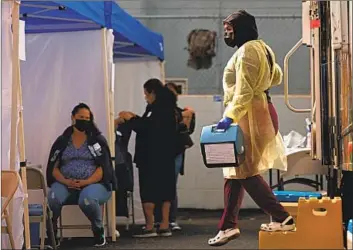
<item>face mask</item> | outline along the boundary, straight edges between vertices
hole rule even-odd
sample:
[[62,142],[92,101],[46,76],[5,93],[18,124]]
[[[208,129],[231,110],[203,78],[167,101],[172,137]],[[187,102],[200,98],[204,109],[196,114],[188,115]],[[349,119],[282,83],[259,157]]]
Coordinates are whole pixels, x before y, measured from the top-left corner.
[[224,42],[225,42],[227,46],[234,48],[236,46],[234,36],[234,32],[226,32],[224,36]]
[[78,130],[82,132],[84,131],[86,132],[90,130],[91,126],[91,121],[87,120],[76,119],[75,125],[74,125]]

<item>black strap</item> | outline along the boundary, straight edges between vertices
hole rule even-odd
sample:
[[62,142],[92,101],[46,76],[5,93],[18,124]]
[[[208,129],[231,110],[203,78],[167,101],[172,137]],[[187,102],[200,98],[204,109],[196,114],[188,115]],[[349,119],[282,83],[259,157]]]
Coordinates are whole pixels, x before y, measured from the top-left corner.
[[272,71],[273,66],[273,58],[272,58],[270,53],[267,47],[265,47],[266,51],[266,55],[269,65],[270,69],[270,73],[272,76],[273,70]]
[[[273,67],[273,58],[272,58],[270,53],[267,47],[265,47],[266,51],[266,55],[269,65],[270,70],[270,74],[272,77],[273,69],[272,71]],[[268,89],[264,91],[266,95],[268,103],[272,103],[272,101],[269,93],[269,89]]]

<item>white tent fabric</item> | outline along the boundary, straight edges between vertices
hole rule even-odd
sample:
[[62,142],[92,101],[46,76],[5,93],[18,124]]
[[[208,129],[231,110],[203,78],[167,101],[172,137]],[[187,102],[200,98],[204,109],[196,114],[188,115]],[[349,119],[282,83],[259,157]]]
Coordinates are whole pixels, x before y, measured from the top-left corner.
[[2,153],[2,161],[1,163],[2,169],[9,169],[10,144],[11,122],[11,116],[12,82],[12,53],[11,55],[12,47],[11,18],[12,4],[9,2],[1,1],[2,15],[2,25],[1,30],[2,36],[1,47],[2,45],[1,56],[1,64],[2,68],[1,73],[2,81],[2,100],[1,105],[2,113],[1,111],[2,121],[2,144]]
[[81,32],[51,33],[26,35],[27,60],[21,64],[21,70],[23,95],[25,138],[27,159],[33,164],[42,164],[44,170],[47,163],[50,148],[55,139],[71,124],[71,112],[74,106],[81,102],[88,104],[91,108],[98,126],[105,136],[107,131],[107,117],[104,98],[102,51],[101,46],[102,40],[101,31],[85,31]]
[[[163,72],[159,60],[152,60],[134,61],[124,60],[115,63],[115,112],[117,116],[120,111],[130,111],[140,115],[142,115],[145,110],[146,102],[144,98],[143,85],[149,78],[157,78],[162,79]],[[145,221],[141,204],[139,192],[138,174],[136,168],[134,168],[134,210],[136,223],[142,223]],[[135,135],[133,134],[130,139],[129,150],[132,155],[134,155],[135,141]]]
[[[104,75],[103,63],[102,34],[101,30],[87,31],[59,33],[26,34],[26,61],[21,63],[21,71],[24,113],[24,129],[26,148],[26,156],[29,162],[42,165],[44,175],[50,149],[55,140],[71,123],[71,111],[79,102],[84,102],[92,109],[97,125],[107,139],[107,108],[105,102]],[[77,224],[83,224],[80,218],[76,218],[74,213],[64,212],[65,220]],[[107,44],[108,48],[112,46]]]
[[[13,3],[10,1],[1,1],[1,19],[2,23],[1,28],[2,37],[1,40],[1,73],[2,90],[1,97],[1,157],[1,170],[10,170],[10,149],[11,127],[12,90],[12,37],[11,26],[12,22],[11,17]],[[22,221],[23,215],[23,194],[22,187],[21,185],[15,194],[13,201],[13,211],[11,211],[12,215],[12,220],[14,240],[16,249],[21,249],[24,241],[23,234],[23,225]],[[7,235],[1,235],[1,249],[11,249]],[[19,172],[19,163],[18,152],[17,150],[16,169]],[[4,225],[5,221],[2,221],[2,225]]]

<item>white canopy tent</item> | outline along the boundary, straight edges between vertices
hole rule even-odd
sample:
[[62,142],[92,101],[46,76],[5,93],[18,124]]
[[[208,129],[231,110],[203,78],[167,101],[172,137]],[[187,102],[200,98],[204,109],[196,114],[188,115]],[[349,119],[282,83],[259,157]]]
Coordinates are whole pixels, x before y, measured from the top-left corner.
[[[59,1],[34,2],[24,0],[21,7],[21,16],[26,22],[26,32],[31,33],[26,35],[27,60],[22,65],[21,71],[23,92],[25,128],[23,128],[22,109],[22,91],[20,87],[19,53],[18,47],[19,37],[15,35],[11,44],[11,23],[14,34],[18,34],[19,2],[9,1],[2,1],[2,33],[9,35],[2,38],[2,50],[9,53],[2,53],[2,71],[9,74],[2,74],[2,128],[2,155],[8,155],[2,159],[2,168],[19,169],[19,163],[28,160],[32,163],[46,165],[49,148],[52,142],[70,122],[70,112],[74,105],[81,101],[88,103],[95,114],[98,125],[107,136],[111,147],[113,147],[114,136],[112,127],[114,115],[113,92],[114,88],[112,84],[115,70],[112,70],[112,60],[108,60],[113,46],[113,37],[109,31],[93,21],[89,20],[74,20],[71,26],[56,16],[49,25],[38,26],[38,15],[46,12],[42,20],[48,20],[53,11],[71,10],[78,2],[62,2],[59,7]],[[124,18],[117,18],[118,23],[111,20],[110,26],[130,27],[122,21],[129,20],[135,28],[127,30],[125,36],[115,40],[114,53],[124,57],[137,57],[148,55],[154,55],[163,61],[163,40],[156,43],[149,43],[144,35],[148,34],[142,25],[134,20],[125,12],[114,5],[115,15],[119,15]],[[20,191],[16,196],[19,203],[15,206],[20,208],[13,215],[14,231],[16,247],[20,248],[23,243],[23,226],[22,221],[24,193],[26,190],[24,186],[24,192]],[[93,5],[106,8],[112,2],[106,2],[81,3],[89,8]],[[160,71],[162,80],[164,75],[163,64],[158,60],[154,60],[156,71]],[[137,32],[146,42],[134,41],[137,37],[130,31],[137,27],[142,32]],[[6,237],[2,241],[2,247],[8,248]],[[36,8],[34,14],[28,14],[29,8]],[[12,16],[14,23],[10,22],[12,6],[15,6]],[[59,20],[59,28],[55,31],[55,20]],[[27,221],[26,233],[29,233],[28,222],[28,216],[24,216]],[[26,237],[26,248],[29,249],[29,237]],[[115,218],[111,218],[111,224],[115,229]],[[25,136],[27,145],[25,158],[24,138]],[[159,77],[159,73],[152,73],[150,77]],[[80,15],[75,15],[82,17],[82,8],[78,8]],[[132,42],[125,42],[127,36]],[[114,200],[111,207],[114,211]],[[99,8],[90,8],[96,11]],[[41,12],[38,8],[44,8]]]
[[[110,107],[108,103],[109,97],[109,84],[108,69],[109,61],[107,52],[109,31],[103,30],[35,34],[26,35],[27,60],[21,66],[24,112],[24,129],[27,159],[32,163],[42,165],[45,174],[49,151],[56,138],[61,135],[65,128],[71,125],[71,110],[80,102],[88,104],[91,108],[98,126],[111,144],[112,140],[110,133],[111,127]],[[63,210],[63,219],[75,225],[81,225],[87,223],[81,221],[82,216],[78,208],[70,208]],[[115,214],[115,204],[112,203],[111,209],[114,210],[110,214]],[[115,221],[109,216],[114,222],[111,229],[115,231]]]
[[[113,120],[110,114],[112,91],[109,74],[109,66],[112,62],[113,35],[111,30],[107,30],[103,13],[98,21],[92,17],[92,10],[99,13],[104,12],[106,6],[101,2],[90,3],[82,2],[68,2],[64,3],[51,1],[22,1],[20,11],[21,17],[26,23],[26,61],[21,64],[22,94],[24,110],[24,136],[26,144],[26,160],[33,164],[41,164],[44,175],[51,145],[59,135],[61,135],[65,128],[71,125],[71,109],[80,102],[87,103],[91,108],[99,127],[108,140],[110,146],[114,146],[111,132]],[[89,223],[76,207],[70,207],[64,210],[61,216],[74,225],[84,225]],[[110,224],[107,231],[115,242],[115,223],[115,193],[110,202],[108,215]],[[39,203],[42,195],[32,194],[29,202]],[[72,236],[78,230],[67,232]]]
[[[94,1],[90,2],[72,1],[23,1],[21,9],[21,18],[26,21],[26,61],[21,66],[24,113],[24,132],[27,146],[26,155],[29,162],[46,166],[49,151],[53,142],[71,122],[70,118],[72,108],[81,101],[88,104],[95,115],[96,123],[108,140],[112,152],[114,152],[114,107],[113,62],[113,45],[115,36],[114,54],[126,55],[157,53],[163,46],[161,42],[154,46],[142,46],[150,44],[143,35],[151,33],[147,29],[121,9],[114,1]],[[110,218],[111,232],[115,231],[115,199],[114,194],[111,203]],[[78,213],[72,211],[63,215],[66,220],[76,225]],[[137,40],[136,32],[145,40]],[[109,31],[101,26],[113,28]],[[116,235],[112,233],[113,241],[115,241]]]

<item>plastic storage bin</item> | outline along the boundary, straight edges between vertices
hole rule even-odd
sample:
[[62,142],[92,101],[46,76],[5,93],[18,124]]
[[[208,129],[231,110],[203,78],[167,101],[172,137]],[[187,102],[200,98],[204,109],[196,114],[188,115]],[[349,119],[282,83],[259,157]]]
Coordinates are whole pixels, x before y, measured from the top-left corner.
[[313,197],[320,199],[322,198],[322,194],[317,192],[296,191],[295,191],[273,191],[274,194],[278,200],[278,201],[283,202],[298,202],[299,198],[302,197],[307,199]]
[[[31,224],[30,222],[30,234],[31,246],[39,246],[40,244],[40,223],[36,222],[32,222]],[[41,204],[29,204],[29,215],[32,216],[39,216],[43,215],[43,208]]]
[[244,160],[245,156],[245,152],[243,144],[244,140],[242,131],[238,125],[231,125],[228,130],[217,130],[217,125],[210,125],[202,128],[200,139],[201,150],[205,166],[209,168],[238,167]]
[[32,247],[41,245],[40,244],[40,223],[30,223],[30,237],[31,245]]

